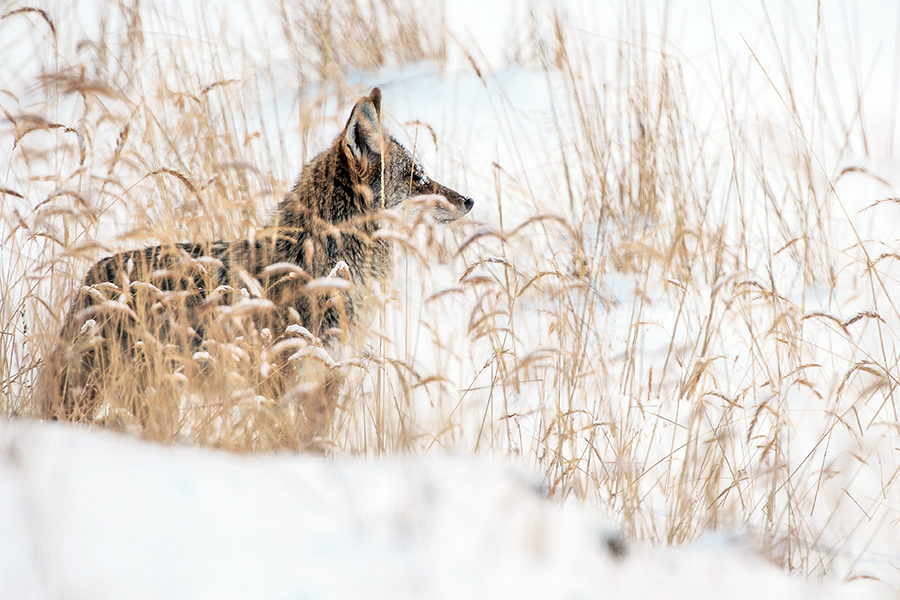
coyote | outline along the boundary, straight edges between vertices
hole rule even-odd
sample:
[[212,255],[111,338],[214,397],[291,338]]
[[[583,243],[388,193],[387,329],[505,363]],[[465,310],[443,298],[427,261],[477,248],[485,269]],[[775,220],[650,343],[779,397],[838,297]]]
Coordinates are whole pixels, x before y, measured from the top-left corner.
[[[349,339],[353,339],[372,317],[370,294],[375,283],[391,274],[393,263],[390,236],[380,228],[391,213],[384,212],[419,196],[431,201],[431,213],[438,222],[451,222],[472,210],[473,200],[429,179],[414,156],[383,128],[381,91],[377,88],[356,103],[342,132],[327,149],[306,164],[290,193],[280,202],[269,225],[241,240],[155,246],[121,253],[99,260],[88,272],[65,319],[59,347],[50,355],[45,370],[53,383],[44,391],[44,418],[101,423],[109,416],[109,402],[117,402],[141,428],[160,418],[147,405],[145,394],[154,393],[147,375],[151,368],[181,383],[202,372],[202,360],[215,351],[232,347],[236,340],[266,348],[254,387],[265,398],[289,398],[300,407],[298,443],[305,444],[330,426],[341,381],[332,361]],[[115,370],[133,385],[132,398],[104,398],[103,387]],[[290,355],[327,366],[290,367],[304,361],[286,359]],[[315,376],[320,384],[311,394],[308,379]]]

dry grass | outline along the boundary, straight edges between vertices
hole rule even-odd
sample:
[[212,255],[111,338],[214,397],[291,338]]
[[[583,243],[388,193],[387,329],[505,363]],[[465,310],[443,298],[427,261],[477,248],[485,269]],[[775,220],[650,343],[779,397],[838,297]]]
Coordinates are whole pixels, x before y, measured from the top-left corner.
[[[684,542],[709,529],[749,523],[784,565],[807,572],[832,572],[837,557],[850,556],[840,573],[854,576],[855,561],[879,528],[896,520],[898,493],[897,311],[891,299],[897,290],[895,239],[867,238],[857,227],[863,218],[890,218],[893,202],[871,203],[887,193],[875,174],[844,159],[867,140],[864,124],[836,119],[842,101],[835,86],[816,89],[817,113],[800,110],[786,64],[730,64],[720,56],[727,81],[715,94],[730,117],[755,100],[741,83],[762,72],[793,128],[770,131],[732,117],[715,133],[692,113],[680,61],[649,46],[640,21],[618,41],[596,40],[557,17],[553,28],[534,32],[528,61],[543,73],[555,104],[548,136],[529,139],[530,151],[550,158],[538,177],[518,160],[462,168],[487,191],[476,210],[492,215],[491,226],[439,228],[427,223],[398,225],[402,248],[401,275],[417,283],[380,297],[381,317],[366,346],[349,349],[350,374],[327,444],[333,452],[380,453],[438,448],[520,455],[541,467],[552,495],[585,498],[616,512],[633,536]],[[3,200],[0,325],[0,406],[6,416],[32,416],[42,400],[34,393],[42,359],[55,344],[69,297],[92,261],[111,251],[151,244],[237,238],[264,221],[298,167],[334,133],[358,90],[345,83],[352,72],[423,59],[443,64],[449,40],[439,20],[406,21],[406,4],[385,1],[334,9],[323,3],[280,8],[286,59],[267,48],[222,52],[199,41],[221,36],[213,17],[179,24],[150,9],[103,3],[98,38],[75,54],[65,46],[54,13],[9,11],[0,26],[27,19],[44,75],[0,94],[8,125],[1,135],[9,160]],[[281,414],[292,407],[259,391],[267,341],[251,331],[219,352],[213,366],[196,366],[193,355],[157,361],[144,401],[166,415],[150,427],[132,420],[131,429],[152,439],[207,444],[239,451],[297,447]],[[296,92],[290,117],[262,113],[287,76]],[[858,209],[846,204],[842,184],[850,179],[876,194]],[[521,142],[512,104],[496,132],[511,147]],[[152,51],[148,30],[173,42],[169,55]],[[115,365],[112,387],[130,383],[128,362]],[[199,371],[225,387],[189,386]],[[281,132],[296,128],[301,157]],[[414,128],[410,136],[423,145],[429,134]],[[491,73],[475,67],[489,88]]]

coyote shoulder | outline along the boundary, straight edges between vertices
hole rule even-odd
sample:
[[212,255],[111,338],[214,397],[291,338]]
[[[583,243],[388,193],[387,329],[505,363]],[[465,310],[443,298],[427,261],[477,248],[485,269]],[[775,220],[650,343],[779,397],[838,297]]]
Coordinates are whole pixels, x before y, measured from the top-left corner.
[[[112,255],[92,265],[74,298],[63,325],[59,347],[49,356],[45,370],[54,385],[44,391],[44,418],[97,422],[109,417],[111,402],[144,427],[159,418],[143,398],[156,380],[202,368],[185,364],[192,358],[203,357],[235,339],[287,353],[308,344],[320,347],[317,356],[329,357],[320,350],[336,351],[364,322],[363,299],[375,281],[390,275],[393,262],[390,237],[378,234],[385,212],[413,197],[432,196],[437,200],[431,211],[438,222],[451,222],[470,211],[474,201],[428,178],[416,158],[383,128],[381,91],[377,88],[356,103],[342,132],[327,149],[306,164],[292,189],[279,204],[269,225],[249,237],[237,240],[155,246]],[[340,379],[328,374],[314,402],[308,399],[299,402],[307,428],[301,444],[330,423]],[[266,397],[282,397],[297,377],[284,359],[271,361],[274,367],[262,366],[254,387]],[[103,394],[110,381],[125,379],[133,388],[131,393]]]

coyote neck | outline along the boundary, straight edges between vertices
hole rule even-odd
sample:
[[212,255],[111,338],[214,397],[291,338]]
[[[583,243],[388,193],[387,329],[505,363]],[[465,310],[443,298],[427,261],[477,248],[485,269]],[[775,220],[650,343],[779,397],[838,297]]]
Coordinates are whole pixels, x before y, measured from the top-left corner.
[[391,258],[390,249],[385,242],[373,238],[381,222],[377,217],[382,205],[382,166],[380,160],[370,165],[351,164],[338,137],[330,148],[313,159],[304,169],[291,191],[279,205],[272,224],[277,233],[276,251],[280,260],[297,264],[314,277],[322,277],[328,274],[340,260],[349,265],[354,284],[365,285],[375,273],[383,275],[390,268]]

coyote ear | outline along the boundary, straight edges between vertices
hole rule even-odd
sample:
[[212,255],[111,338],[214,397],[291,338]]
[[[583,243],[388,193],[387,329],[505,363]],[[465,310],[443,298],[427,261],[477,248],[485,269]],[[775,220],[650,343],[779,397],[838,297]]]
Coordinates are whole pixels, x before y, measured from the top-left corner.
[[369,153],[381,155],[384,142],[380,118],[380,91],[376,88],[370,97],[361,98],[354,107],[343,134],[345,142],[353,159],[359,162]]
[[374,87],[369,97],[376,109],[379,119],[382,115],[382,95],[380,90],[378,87]]

